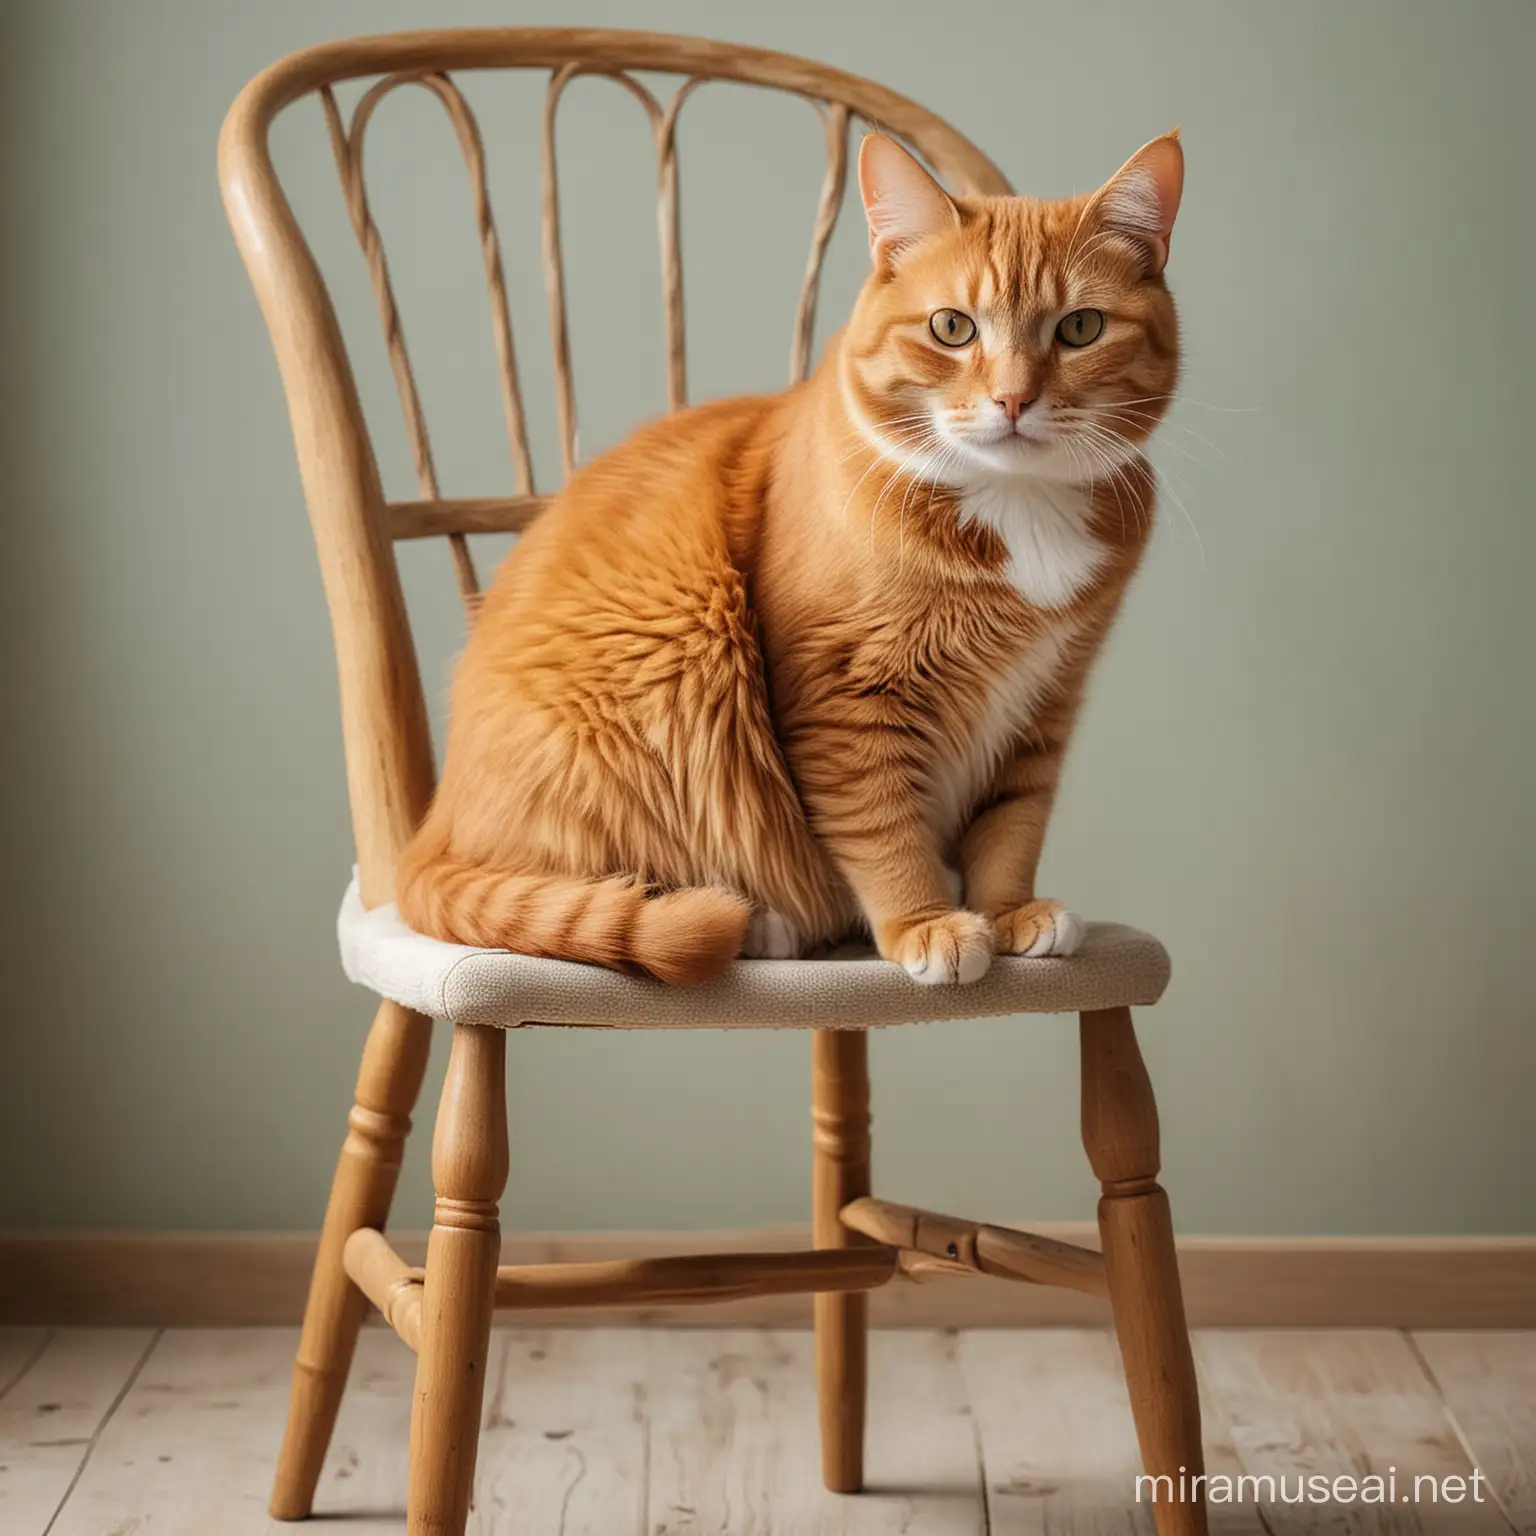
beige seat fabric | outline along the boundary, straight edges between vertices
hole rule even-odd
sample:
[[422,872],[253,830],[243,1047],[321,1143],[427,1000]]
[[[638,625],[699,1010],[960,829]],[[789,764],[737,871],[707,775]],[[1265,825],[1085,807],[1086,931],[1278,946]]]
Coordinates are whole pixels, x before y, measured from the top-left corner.
[[1168,957],[1158,940],[1133,928],[1111,923],[1090,923],[1082,949],[1071,959],[997,958],[983,980],[970,986],[924,986],[913,981],[897,966],[865,952],[801,961],[741,960],[724,977],[700,987],[678,988],[592,966],[448,944],[423,937],[405,926],[393,905],[365,910],[354,879],[345,895],[337,924],[343,965],[348,978],[416,1011],[466,1024],[510,1027],[528,1023],[656,1028],[864,1027],[1021,1013],[1063,1013],[1156,1003],[1171,975]]

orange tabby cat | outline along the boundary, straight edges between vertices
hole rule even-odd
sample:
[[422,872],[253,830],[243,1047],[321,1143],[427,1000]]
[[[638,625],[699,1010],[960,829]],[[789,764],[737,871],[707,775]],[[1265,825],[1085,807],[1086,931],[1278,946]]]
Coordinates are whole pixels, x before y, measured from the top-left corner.
[[728,400],[661,419],[579,472],[519,542],[488,594],[456,674],[446,764],[438,794],[399,872],[399,908],[412,927],[442,939],[638,970],[678,983],[707,979],[740,953],[790,957],[867,929],[881,952],[923,983],[972,982],[996,954],[1070,955],[1083,930],[1073,913],[1035,893],[1036,863],[1082,688],[1150,532],[1154,481],[1140,451],[1178,377],[1177,319],[1162,276],[1184,172],[1176,134],[1147,144],[1096,194],[1063,201],[949,197],[894,140],[865,138],[858,169],[874,264],[849,321],[810,380],[779,395]]

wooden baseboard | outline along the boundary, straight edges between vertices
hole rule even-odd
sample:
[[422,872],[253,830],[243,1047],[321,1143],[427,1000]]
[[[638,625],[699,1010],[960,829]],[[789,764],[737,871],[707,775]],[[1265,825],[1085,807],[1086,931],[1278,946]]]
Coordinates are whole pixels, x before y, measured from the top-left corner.
[[[1496,1237],[1186,1238],[1178,1245],[1187,1309],[1193,1325],[1241,1327],[1536,1328],[1536,1237]],[[293,1324],[300,1319],[316,1242],[313,1233],[54,1233],[0,1233],[0,1324],[170,1326]],[[1087,1296],[1053,1288],[975,1277],[890,1285],[872,1293],[872,1322],[883,1327],[1011,1327],[1098,1324],[1107,1318],[1103,1304]],[[775,1227],[720,1233],[509,1235],[503,1245],[504,1264],[539,1263],[680,1253],[767,1251],[810,1246],[806,1228]],[[710,1306],[519,1314],[521,1324],[585,1325],[802,1326],[810,1323],[809,1297],[775,1296]],[[1085,1224],[1035,1228],[1064,1240],[1094,1245],[1093,1228]],[[424,1255],[424,1236],[395,1236],[396,1247],[414,1264]]]

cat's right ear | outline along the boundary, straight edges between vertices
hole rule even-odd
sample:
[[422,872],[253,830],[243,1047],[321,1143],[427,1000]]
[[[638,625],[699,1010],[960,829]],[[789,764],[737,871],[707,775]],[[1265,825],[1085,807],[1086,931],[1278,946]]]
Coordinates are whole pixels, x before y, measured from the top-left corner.
[[861,142],[858,171],[860,192],[868,224],[872,257],[878,269],[891,270],[912,246],[929,235],[953,228],[959,223],[959,211],[945,192],[906,150],[884,134],[870,133]]
[[1091,200],[1083,219],[1096,220],[1105,231],[1130,239],[1142,248],[1147,272],[1152,277],[1162,272],[1168,259],[1171,234],[1181,201],[1184,176],[1184,159],[1178,128],[1143,146]]

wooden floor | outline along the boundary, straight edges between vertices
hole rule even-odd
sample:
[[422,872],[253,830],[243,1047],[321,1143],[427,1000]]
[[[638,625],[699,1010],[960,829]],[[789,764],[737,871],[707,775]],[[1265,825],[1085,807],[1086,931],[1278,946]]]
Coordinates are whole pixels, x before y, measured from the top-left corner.
[[[471,1529],[482,1536],[840,1536],[1152,1536],[1150,1509],[1134,1504],[1135,1445],[1112,1337],[1099,1331],[884,1332],[873,1339],[868,1494],[847,1499],[818,1487],[811,1338],[803,1332],[609,1331],[498,1331]],[[1198,1338],[1210,1472],[1269,1474],[1296,1492],[1300,1476],[1368,1475],[1484,1477],[1493,1494],[1480,1504],[1292,1504],[1276,1498],[1213,1509],[1213,1533],[1536,1534],[1536,1334],[1208,1332]],[[263,1507],[284,1409],[294,1331],[0,1330],[0,1532],[13,1536],[232,1536],[278,1530]],[[389,1332],[366,1330],[312,1531],[361,1536],[402,1530],[412,1356]]]

